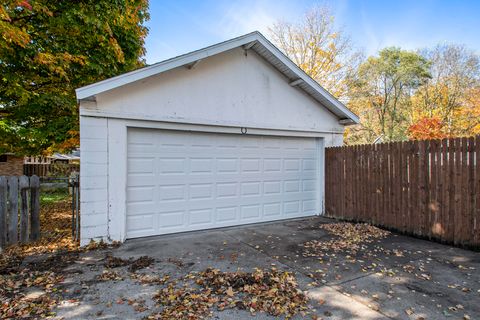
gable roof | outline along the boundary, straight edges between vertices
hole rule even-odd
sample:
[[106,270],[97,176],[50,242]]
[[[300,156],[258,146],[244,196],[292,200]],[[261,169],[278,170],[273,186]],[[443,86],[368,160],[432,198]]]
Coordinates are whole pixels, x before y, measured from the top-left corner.
[[354,124],[359,123],[359,118],[343,104],[339,101],[302,70],[259,32],[257,31],[195,51],[160,62],[114,77],[83,87],[76,89],[76,93],[78,101],[94,99],[95,95],[144,79],[178,67],[191,65],[192,66],[198,61],[235,48],[242,47],[247,50],[252,50],[262,57],[289,79],[291,85],[299,88],[303,90],[337,116],[338,116],[342,124]]

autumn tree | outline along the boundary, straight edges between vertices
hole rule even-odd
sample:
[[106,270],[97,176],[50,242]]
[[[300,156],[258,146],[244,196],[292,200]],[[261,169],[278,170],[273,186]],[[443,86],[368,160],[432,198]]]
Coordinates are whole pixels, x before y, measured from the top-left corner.
[[40,0],[4,0],[0,6],[0,32],[2,36],[0,43],[0,121],[0,152],[15,152],[21,154],[38,154],[42,152],[65,148],[69,149],[78,144],[78,110],[73,89],[143,66],[144,42],[147,30],[143,23],[148,19],[148,0],[121,0],[99,1],[90,0],[68,1]]
[[447,134],[445,133],[444,124],[440,118],[433,116],[431,117],[426,117],[418,119],[416,122],[408,127],[408,137],[413,140],[443,139],[447,137]]
[[469,89],[465,94],[463,98],[463,105],[460,111],[460,118],[464,121],[461,121],[464,125],[463,129],[467,132],[466,135],[480,135],[480,84],[477,86]]
[[426,118],[436,118],[441,122],[443,133],[447,136],[460,136],[471,135],[477,123],[475,115],[476,109],[475,97],[480,86],[480,59],[475,53],[460,45],[439,45],[434,48],[421,51],[422,56],[431,62],[430,72],[432,76],[416,92],[412,99],[412,124],[424,122]]
[[393,47],[381,50],[378,56],[370,56],[349,79],[349,99],[348,106],[361,117],[361,125],[349,129],[347,139],[348,143],[371,143],[379,137],[384,141],[406,140],[409,123],[410,98],[417,88],[424,84],[430,77],[429,69],[430,65],[427,59],[414,52],[403,50]]
[[341,98],[345,97],[346,91],[345,79],[348,73],[354,68],[359,60],[360,55],[352,50],[350,39],[340,29],[335,26],[334,18],[328,8],[324,7],[316,7],[305,13],[303,19],[298,23],[293,23],[282,20],[275,23],[270,29],[270,37],[278,48],[282,51],[305,72],[336,97]]

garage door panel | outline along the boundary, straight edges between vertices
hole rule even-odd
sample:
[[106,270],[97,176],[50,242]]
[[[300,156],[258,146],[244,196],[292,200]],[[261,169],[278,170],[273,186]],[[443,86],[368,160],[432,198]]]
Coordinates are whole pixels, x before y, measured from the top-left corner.
[[185,174],[187,166],[186,165],[187,160],[183,157],[164,157],[162,158],[157,160],[156,164],[157,166],[157,172],[162,175],[183,174]]
[[224,207],[218,207],[216,208],[215,217],[215,221],[216,221],[220,224],[225,224],[229,222],[233,222],[237,221],[237,216],[238,218],[237,211],[238,207],[236,206],[228,206]]
[[304,192],[315,191],[317,186],[316,181],[317,180],[311,179],[306,179],[302,181],[302,189]]
[[128,216],[142,215],[147,214],[152,214],[157,212],[158,211],[156,206],[157,206],[155,202],[135,202],[127,201],[127,208]]
[[154,200],[154,195],[155,193],[154,186],[150,186],[146,187],[144,186],[140,186],[142,187],[129,187],[128,189],[127,196],[127,200],[129,203],[140,202],[149,202],[147,201],[153,202]]
[[247,205],[241,206],[241,214],[240,219],[243,220],[259,220],[261,215],[261,208],[259,204],[254,204],[250,205]]
[[129,168],[128,173],[130,174],[147,173],[153,173],[155,164],[155,160],[152,156],[152,158],[143,157],[145,158],[132,158],[128,159],[128,163],[127,167]]
[[314,138],[297,138],[196,133],[177,131],[138,129],[129,129],[128,137],[127,184],[127,238],[228,226],[312,215],[317,213],[318,198],[317,167],[317,144]]
[[208,200],[213,199],[214,191],[214,184],[212,183],[199,183],[197,184],[190,184],[189,187],[189,200]]
[[157,216],[153,214],[149,214],[151,215],[146,215],[128,216],[127,219],[127,223],[129,227],[129,232],[136,233],[142,233],[142,235],[149,234],[156,231],[156,230],[152,227],[157,225],[155,221],[153,221],[157,219]]
[[314,199],[310,200],[303,200],[302,204],[303,208],[303,212],[307,213],[314,214],[316,207],[316,200]]
[[239,162],[237,158],[232,158],[234,157],[226,158],[228,157],[220,158],[218,157],[215,159],[216,163],[216,167],[217,173],[222,174],[238,174],[239,172]]
[[284,189],[283,189],[285,193],[298,192],[300,192],[300,180],[286,180],[288,181],[284,181]]
[[274,180],[272,181],[264,181],[263,184],[263,194],[266,195],[280,195],[282,192],[282,181],[280,180]]
[[133,187],[144,186],[155,186],[158,180],[158,178],[152,174],[128,174],[127,177],[127,188]]
[[188,216],[189,218],[189,225],[192,226],[210,225],[214,222],[213,218],[214,210],[210,208],[206,208],[208,209],[195,209],[190,211]]
[[278,218],[281,217],[282,210],[281,209],[281,202],[279,201],[275,201],[270,203],[265,203],[263,206],[263,216],[266,217],[274,217]]

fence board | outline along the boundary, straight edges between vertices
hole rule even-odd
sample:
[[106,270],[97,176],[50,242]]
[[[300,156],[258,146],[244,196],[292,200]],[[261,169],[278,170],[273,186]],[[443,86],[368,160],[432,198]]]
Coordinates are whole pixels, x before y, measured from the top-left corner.
[[326,215],[356,221],[363,221],[428,238],[464,245],[480,247],[480,137],[464,138],[424,141],[413,141],[349,147],[326,148],[326,178],[325,185],[332,188],[326,192]]
[[10,176],[7,178],[8,182],[8,231],[7,235],[8,237],[8,244],[16,244],[18,241],[18,177],[14,176]]
[[434,238],[432,237],[438,236],[438,213],[439,209],[438,202],[438,198],[439,170],[439,156],[440,140],[432,140],[430,144],[430,177],[429,200],[427,208],[428,216],[428,227],[429,238]]
[[395,151],[393,161],[394,159],[394,190],[395,214],[395,229],[401,229],[401,213],[400,209],[401,193],[402,184],[401,183],[401,173],[400,169],[401,163],[401,158],[400,153],[401,143],[397,143],[399,144],[394,144]]
[[19,176],[20,202],[20,241],[25,244],[29,238],[29,231],[28,229],[29,223],[28,196],[29,186],[29,180],[27,176]]
[[455,205],[456,207],[455,200],[455,192],[456,178],[455,171],[456,159],[455,161],[456,156],[455,152],[456,144],[455,139],[449,139],[449,182],[448,186],[449,210],[449,217],[447,226],[450,226],[447,228],[448,238],[454,241],[455,233]]
[[475,159],[475,138],[471,136],[468,140],[468,171],[466,170],[468,185],[468,195],[469,197],[467,205],[466,219],[468,220],[467,229],[466,241],[473,242],[474,234],[475,214],[474,209],[475,211],[475,165],[474,167]]
[[387,149],[387,145],[385,144],[380,144],[379,146],[379,150],[380,152],[378,153],[379,159],[379,165],[378,163],[379,169],[379,178],[380,202],[379,204],[380,206],[377,218],[379,220],[377,220],[380,225],[384,225],[385,223],[383,213],[386,210],[385,205],[385,188],[386,184],[385,169],[385,157]]
[[475,196],[475,208],[476,213],[474,215],[475,218],[473,243],[478,245],[480,242],[480,136],[476,136],[475,139]]
[[4,248],[7,244],[7,229],[7,196],[8,186],[6,177],[0,176],[0,248]]
[[30,240],[33,241],[40,239],[40,182],[39,177],[34,175],[30,179],[31,194],[30,199],[31,216],[30,217],[31,225]]
[[[370,162],[371,158],[366,151],[365,145],[361,145],[361,153],[363,160],[363,164],[362,173],[360,179],[361,179],[360,183],[363,189],[362,200],[362,207],[363,215],[365,215],[368,222],[372,222],[372,212],[369,208],[369,197],[372,191],[372,183],[369,178],[368,173],[373,174]],[[369,181],[369,183],[365,184],[364,181]]]

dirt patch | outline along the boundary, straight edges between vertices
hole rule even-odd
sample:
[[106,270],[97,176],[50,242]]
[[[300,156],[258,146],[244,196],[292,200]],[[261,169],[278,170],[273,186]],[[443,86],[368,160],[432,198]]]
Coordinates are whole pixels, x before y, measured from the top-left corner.
[[148,267],[156,261],[152,258],[147,256],[142,256],[136,259],[131,258],[127,259],[123,259],[119,257],[115,257],[108,254],[103,265],[107,268],[116,268],[120,267],[129,266],[129,272],[135,272],[138,270]]
[[129,267],[129,271],[131,272],[135,272],[138,270],[146,268],[153,264],[156,261],[152,258],[147,256],[144,256],[132,261]]
[[107,255],[103,264],[105,268],[116,268],[125,266],[130,264],[132,260],[128,259],[124,259],[117,257],[115,257],[111,255]]
[[70,252],[59,252],[47,257],[46,259],[33,261],[27,264],[27,268],[33,271],[50,271],[60,273],[68,266],[78,259],[80,252],[78,251],[74,251]]

